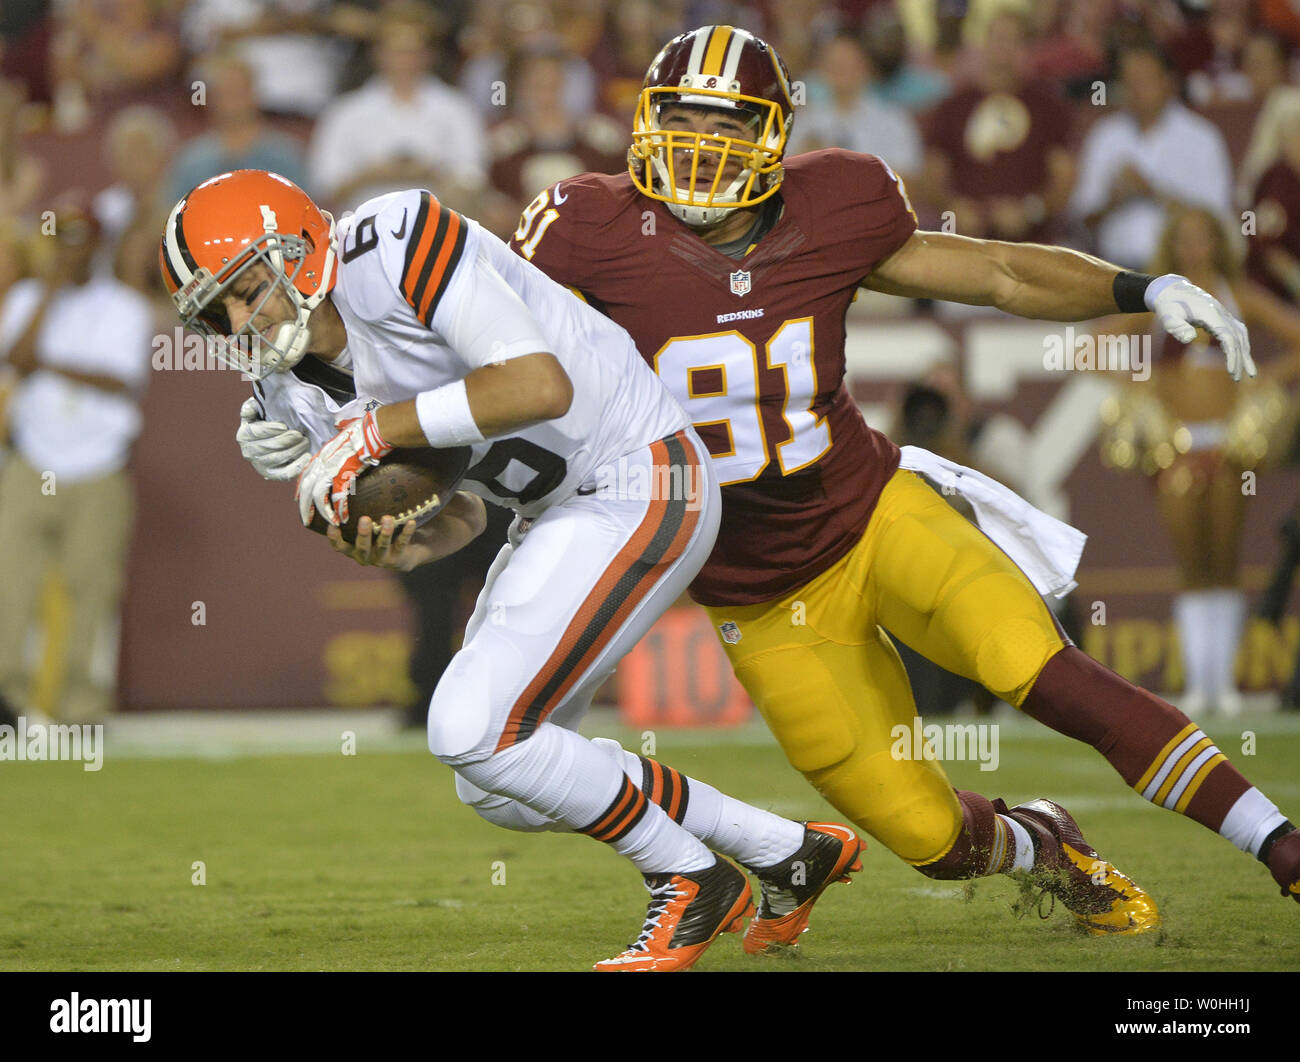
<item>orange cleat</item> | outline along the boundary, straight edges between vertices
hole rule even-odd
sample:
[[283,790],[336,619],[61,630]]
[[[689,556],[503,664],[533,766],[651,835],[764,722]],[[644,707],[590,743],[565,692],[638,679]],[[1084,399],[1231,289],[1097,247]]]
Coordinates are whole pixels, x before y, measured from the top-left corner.
[[739,931],[745,917],[753,911],[752,892],[744,875],[728,861],[718,858],[713,866],[705,870],[681,874],[645,875],[646,886],[652,897],[640,937],[619,955],[594,965],[597,972],[677,972],[689,969],[721,933]]
[[759,879],[761,891],[757,913],[744,937],[743,948],[749,954],[774,953],[798,948],[800,935],[807,930],[812,907],[825,889],[835,881],[850,882],[849,874],[862,870],[860,854],[866,846],[850,827],[832,823],[805,823],[805,844],[790,857],[770,868],[749,868]]

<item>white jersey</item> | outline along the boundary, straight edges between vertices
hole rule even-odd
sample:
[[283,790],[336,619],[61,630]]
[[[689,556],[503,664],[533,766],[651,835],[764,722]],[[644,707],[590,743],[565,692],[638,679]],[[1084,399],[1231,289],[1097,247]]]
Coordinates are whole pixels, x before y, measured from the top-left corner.
[[364,411],[371,400],[390,405],[466,377],[474,369],[541,351],[553,353],[570,378],[575,395],[566,415],[476,444],[463,488],[531,517],[574,492],[599,467],[686,427],[690,422],[623,329],[519,257],[477,223],[442,206],[430,193],[413,189],[371,199],[338,223],[339,272],[331,298],[344,320],[353,388],[349,394],[347,375],[308,356],[293,371],[268,378],[258,389],[266,416],[302,429],[316,450],[335,433],[334,420]]

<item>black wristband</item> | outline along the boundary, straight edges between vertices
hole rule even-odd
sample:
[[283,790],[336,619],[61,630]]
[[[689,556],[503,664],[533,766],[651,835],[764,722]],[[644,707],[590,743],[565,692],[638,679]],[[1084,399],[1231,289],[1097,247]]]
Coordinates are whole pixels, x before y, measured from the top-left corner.
[[1144,296],[1147,288],[1156,278],[1156,276],[1128,271],[1122,271],[1115,276],[1113,284],[1113,295],[1119,311],[1125,313],[1139,313],[1148,311]]
[[1262,844],[1258,854],[1256,858],[1267,866],[1269,856],[1274,843],[1297,828],[1288,819],[1268,835]]

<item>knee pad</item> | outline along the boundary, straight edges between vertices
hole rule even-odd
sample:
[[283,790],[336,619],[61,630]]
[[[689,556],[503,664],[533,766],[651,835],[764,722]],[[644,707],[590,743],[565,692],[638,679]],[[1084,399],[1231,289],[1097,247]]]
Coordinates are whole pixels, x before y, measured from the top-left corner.
[[977,681],[1000,697],[1017,706],[1022,702],[1048,660],[1061,649],[1063,642],[1053,626],[1037,618],[1021,616],[1010,616],[996,624],[978,645],[975,662]]
[[823,797],[857,826],[905,861],[916,865],[940,858],[951,846],[961,827],[961,810],[943,773],[920,763],[895,761],[887,751],[874,756],[858,755],[825,770],[804,773],[806,778]]

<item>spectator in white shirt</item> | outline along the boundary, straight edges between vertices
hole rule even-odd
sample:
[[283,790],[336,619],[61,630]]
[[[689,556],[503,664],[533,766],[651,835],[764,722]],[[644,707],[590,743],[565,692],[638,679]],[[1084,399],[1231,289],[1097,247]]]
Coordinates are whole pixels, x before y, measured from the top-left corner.
[[339,31],[347,29],[340,17],[349,6],[325,0],[186,0],[181,17],[182,36],[191,54],[202,58],[224,48],[232,49],[254,69],[259,108],[270,113],[315,118],[337,93],[350,46]]
[[83,207],[55,209],[56,245],[45,276],[16,282],[0,306],[0,366],[19,378],[8,408],[9,457],[0,467],[0,582],[4,589],[4,607],[0,609],[0,699],[27,711],[30,677],[24,659],[24,645],[35,621],[44,581],[52,568],[60,570],[76,602],[67,636],[59,719],[81,722],[102,717],[113,705],[113,690],[90,667],[98,639],[111,631],[119,606],[134,503],[126,468],[132,444],[140,429],[139,395],[147,380],[153,322],[148,300],[114,278],[94,272],[91,265],[99,243],[98,225]]
[[1128,268],[1141,269],[1155,252],[1170,203],[1202,206],[1226,218],[1232,206],[1232,172],[1228,148],[1214,124],[1190,111],[1177,99],[1177,75],[1167,56],[1153,43],[1128,45],[1120,54],[1118,64],[1124,111],[1100,119],[1090,129],[1082,147],[1077,182],[1070,204],[1071,216],[1093,228],[1099,255]]
[[104,139],[104,154],[113,183],[95,195],[91,206],[102,231],[101,268],[146,294],[158,291],[157,236],[167,212],[165,181],[170,159],[175,150],[176,130],[169,117],[153,106],[142,104],[121,109],[109,122]]
[[823,48],[818,79],[824,85],[827,98],[810,103],[797,113],[788,153],[795,154],[820,148],[839,147],[858,152],[874,154],[884,158],[894,170],[906,179],[920,172],[923,160],[920,135],[910,113],[871,94],[872,70],[864,48],[856,34],[843,30],[834,36]]
[[477,215],[477,198],[486,180],[486,143],[482,120],[468,99],[432,75],[432,25],[419,5],[396,4],[380,16],[373,59],[379,73],[359,89],[338,98],[323,114],[312,137],[308,163],[313,196],[342,212],[373,196],[412,187],[427,187],[455,209]]

